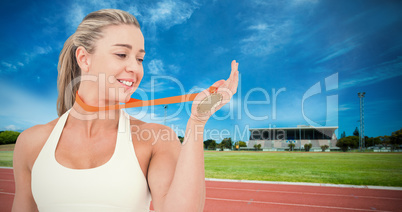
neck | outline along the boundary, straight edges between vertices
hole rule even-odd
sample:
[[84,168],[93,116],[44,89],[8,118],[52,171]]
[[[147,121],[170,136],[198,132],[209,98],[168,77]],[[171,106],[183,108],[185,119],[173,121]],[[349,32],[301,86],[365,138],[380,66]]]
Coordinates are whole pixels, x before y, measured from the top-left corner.
[[[109,129],[117,128],[119,120],[120,114],[120,110],[111,110],[101,111],[89,112],[84,109],[81,105],[75,102],[72,107],[70,112],[70,116],[68,116],[67,122],[69,126],[73,126],[74,128],[78,128],[83,130],[88,137],[92,137],[97,134],[97,132],[103,131]],[[104,105],[104,103],[100,103],[99,105]],[[85,99],[82,99],[82,95],[81,98],[85,103]]]

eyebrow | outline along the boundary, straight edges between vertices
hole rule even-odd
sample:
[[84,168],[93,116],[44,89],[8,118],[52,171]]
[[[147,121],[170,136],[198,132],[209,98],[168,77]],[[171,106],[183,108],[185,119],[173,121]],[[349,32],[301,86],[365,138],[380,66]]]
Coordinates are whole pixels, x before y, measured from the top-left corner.
[[[131,50],[132,48],[132,46],[128,44],[115,44],[112,46],[120,46],[125,47]],[[139,52],[141,52],[145,53],[145,50],[144,49],[140,49]]]

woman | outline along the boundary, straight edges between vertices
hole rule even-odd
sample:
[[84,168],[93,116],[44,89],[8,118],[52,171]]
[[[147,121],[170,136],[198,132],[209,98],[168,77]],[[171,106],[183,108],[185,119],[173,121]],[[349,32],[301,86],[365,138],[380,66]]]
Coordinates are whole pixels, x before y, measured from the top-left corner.
[[[35,126],[24,131],[18,138],[14,153],[14,170],[16,190],[12,211],[148,211],[151,198],[155,211],[202,211],[205,200],[205,189],[203,143],[203,132],[205,124],[210,116],[228,102],[237,89],[238,76],[237,63],[233,60],[231,75],[227,80],[220,80],[211,86],[218,87],[217,92],[223,95],[223,101],[214,109],[205,113],[196,110],[200,101],[211,95],[207,90],[198,94],[193,102],[190,119],[187,123],[185,139],[182,146],[175,133],[167,126],[151,123],[146,123],[129,116],[124,110],[112,110],[97,112],[88,112],[75,102],[76,94],[88,105],[99,107],[127,102],[140,83],[144,73],[142,63],[145,55],[144,40],[139,24],[133,15],[123,11],[114,9],[105,9],[88,14],[71,37],[66,41],[59,58],[58,96],[58,118],[46,124]],[[167,131],[171,136],[142,136],[144,131],[152,135]]]

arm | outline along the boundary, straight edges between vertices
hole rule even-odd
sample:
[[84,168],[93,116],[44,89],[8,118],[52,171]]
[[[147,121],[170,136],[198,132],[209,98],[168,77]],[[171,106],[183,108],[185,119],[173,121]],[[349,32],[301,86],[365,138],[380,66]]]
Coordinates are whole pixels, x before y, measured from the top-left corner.
[[37,207],[32,195],[31,188],[31,172],[27,164],[28,156],[32,153],[28,150],[30,149],[28,141],[33,138],[30,132],[33,129],[28,129],[20,134],[16,142],[13,157],[13,167],[15,183],[15,193],[14,200],[12,208],[12,212],[25,212],[38,211]]
[[[169,141],[159,141],[155,146],[155,152],[152,157],[149,167],[148,176],[148,181],[152,196],[152,200],[155,211],[202,211],[205,199],[205,185],[204,164],[203,141],[203,135],[204,125],[188,120],[185,140],[186,144],[181,145],[178,139],[173,142]],[[171,135],[176,136],[174,132],[170,130]]]
[[[216,82],[213,86],[218,88],[218,92],[222,94],[224,99],[217,109],[206,114],[197,114],[197,106],[209,93],[205,91],[200,93],[193,102],[191,117],[188,121],[184,140],[179,149],[173,147],[175,142],[166,142],[164,141],[158,142],[159,147],[155,147],[156,150],[151,159],[148,172],[148,183],[150,187],[155,211],[202,211],[205,203],[205,184],[204,161],[203,138],[204,128],[207,121],[211,115],[229,101],[233,94],[236,93],[238,80],[237,63],[233,60],[231,74],[228,80],[223,80]],[[170,128],[170,133],[174,135],[177,144],[178,140],[176,135]]]

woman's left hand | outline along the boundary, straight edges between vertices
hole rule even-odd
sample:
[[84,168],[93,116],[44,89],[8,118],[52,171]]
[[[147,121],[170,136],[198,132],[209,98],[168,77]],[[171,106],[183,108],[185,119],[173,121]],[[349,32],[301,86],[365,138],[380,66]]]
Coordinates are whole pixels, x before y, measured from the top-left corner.
[[222,94],[222,100],[220,104],[212,108],[208,111],[201,113],[197,109],[202,100],[212,95],[210,92],[209,88],[201,92],[197,95],[193,101],[190,118],[197,123],[201,124],[205,124],[208,120],[212,114],[213,114],[222,107],[229,102],[233,95],[237,92],[238,82],[238,64],[234,59],[231,64],[231,72],[229,78],[226,80],[220,80],[214,83],[211,87],[216,87],[216,93]]

